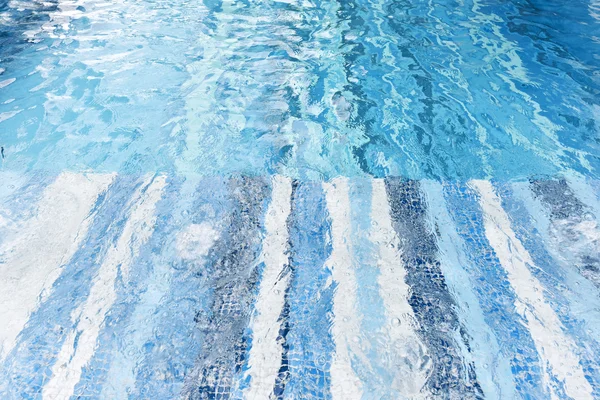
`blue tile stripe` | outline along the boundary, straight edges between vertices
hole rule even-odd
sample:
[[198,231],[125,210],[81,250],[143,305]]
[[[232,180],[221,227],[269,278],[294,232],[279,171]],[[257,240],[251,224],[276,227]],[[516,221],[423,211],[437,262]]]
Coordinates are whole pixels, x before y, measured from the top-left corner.
[[406,281],[411,289],[411,297],[409,301],[420,324],[419,331],[431,354],[434,366],[427,384],[433,396],[448,395],[469,398],[481,398],[483,393],[477,379],[473,365],[465,361],[461,354],[462,341],[468,350],[470,341],[465,327],[461,326],[455,311],[457,306],[449,291],[440,267],[439,254],[435,238],[427,228],[426,204],[417,181],[386,178],[386,187],[390,205],[393,225],[401,241],[402,257],[407,273]]
[[329,390],[330,384],[329,368],[334,347],[330,331],[331,308],[334,286],[329,283],[331,272],[325,267],[325,263],[331,252],[331,247],[328,238],[330,228],[324,194],[319,183],[300,183],[294,193],[290,226],[291,258],[292,277],[288,294],[289,314],[286,322],[289,326],[285,342],[288,349],[286,354],[288,375],[276,386],[277,394],[285,398],[303,398],[326,399],[330,398]]
[[509,286],[506,276],[494,251],[487,240],[483,226],[483,217],[478,204],[478,196],[464,183],[454,183],[445,185],[444,192],[451,214],[460,236],[464,242],[467,255],[470,262],[465,265],[485,316],[486,322],[494,331],[505,357],[509,358],[517,390],[520,396],[527,398],[546,398],[548,394],[544,388],[540,360],[530,334],[525,328],[522,320],[515,310],[515,296]]

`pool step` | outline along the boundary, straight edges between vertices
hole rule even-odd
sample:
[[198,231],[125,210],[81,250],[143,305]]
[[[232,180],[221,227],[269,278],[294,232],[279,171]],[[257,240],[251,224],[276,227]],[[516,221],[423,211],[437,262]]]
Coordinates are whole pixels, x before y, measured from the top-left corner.
[[65,398],[84,396],[99,398],[336,398],[485,398],[532,397],[593,398],[600,394],[600,347],[595,333],[600,326],[598,193],[593,183],[560,178],[511,183],[483,181],[453,182],[418,181],[399,178],[336,178],[327,182],[302,182],[284,176],[187,178],[163,175],[65,174],[31,181],[11,177],[17,186],[0,191],[0,322],[1,369],[0,390],[4,398]]

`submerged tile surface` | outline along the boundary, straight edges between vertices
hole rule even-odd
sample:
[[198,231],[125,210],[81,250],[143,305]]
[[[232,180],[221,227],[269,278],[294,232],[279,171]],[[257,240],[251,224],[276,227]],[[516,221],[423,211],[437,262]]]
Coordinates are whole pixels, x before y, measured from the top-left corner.
[[[445,182],[341,177],[326,182],[300,181],[282,176],[182,179],[162,174],[138,176],[63,173],[42,185],[25,183],[9,196],[2,211],[2,301],[0,338],[2,345],[1,391],[6,398],[67,398],[72,397],[129,398],[473,398],[546,397],[595,398],[599,380],[597,327],[600,311],[593,257],[597,254],[600,228],[591,207],[578,198],[576,189],[587,183],[556,180],[521,182],[508,185],[492,181]],[[14,204],[30,209],[25,217],[10,208]]]

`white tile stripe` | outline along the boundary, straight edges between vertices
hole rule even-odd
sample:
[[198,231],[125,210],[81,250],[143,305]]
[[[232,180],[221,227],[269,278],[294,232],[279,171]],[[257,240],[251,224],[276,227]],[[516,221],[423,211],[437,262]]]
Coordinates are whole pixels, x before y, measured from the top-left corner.
[[341,400],[360,399],[362,395],[362,384],[352,368],[350,350],[351,352],[353,338],[359,336],[360,321],[357,314],[356,299],[356,279],[352,263],[350,240],[350,202],[347,178],[336,178],[330,183],[323,183],[327,206],[331,222],[332,252],[325,265],[331,268],[333,279],[337,285],[333,301],[334,322],[332,328],[333,337],[336,349],[330,370],[331,380],[331,392],[333,400]]
[[[116,299],[115,284],[119,267],[123,271],[127,271],[144,243],[148,240],[152,233],[155,217],[155,207],[162,195],[163,188],[166,184],[166,176],[159,176],[152,180],[144,193],[141,188],[133,198],[135,203],[121,235],[115,245],[109,249],[94,281],[89,295],[84,303],[73,312],[72,317],[74,321],[78,321],[76,329],[70,332],[65,340],[52,370],[52,377],[43,389],[43,399],[66,399],[73,395],[74,389],[80,378],[83,368],[91,359],[95,351],[97,338],[106,315]],[[148,180],[143,186],[147,185]]]
[[477,380],[481,386],[485,398],[494,399],[513,399],[518,397],[509,359],[502,354],[500,348],[493,331],[485,321],[485,317],[479,301],[474,291],[470,274],[466,268],[469,262],[464,249],[464,242],[460,237],[448,209],[442,184],[432,180],[424,180],[419,183],[427,201],[429,226],[430,231],[436,235],[439,252],[440,267],[450,292],[455,299],[460,310],[458,314],[462,325],[466,327],[470,337],[469,344],[470,349],[463,352],[466,361],[474,363]]
[[[206,221],[198,225],[194,224],[187,225],[190,221],[186,220],[180,222],[186,227],[162,244],[160,256],[153,257],[151,273],[146,280],[147,285],[139,294],[139,300],[132,311],[122,338],[120,342],[121,348],[114,353],[106,374],[106,383],[97,397],[101,399],[122,399],[134,397],[140,393],[141,387],[136,386],[136,379],[143,364],[138,356],[144,352],[143,347],[148,341],[152,339],[157,325],[162,323],[162,319],[155,317],[159,307],[172,289],[173,275],[174,271],[171,264],[168,260],[173,256],[186,262],[199,263],[203,265],[205,261],[203,257],[210,251],[206,246],[209,242],[211,247],[218,238],[217,232],[212,229],[211,224]],[[177,201],[172,206],[171,215],[180,215],[192,207],[199,183],[197,179],[187,177],[178,191]],[[207,228],[195,233],[215,236],[198,238],[198,235],[188,247],[193,249],[193,254],[182,254],[178,247],[182,236],[189,238],[189,228],[194,226]],[[172,388],[180,388],[183,383],[175,383]],[[192,259],[183,256],[190,255]]]
[[600,298],[588,294],[597,290],[593,283],[582,275],[574,266],[573,258],[577,256],[574,252],[564,248],[566,247],[557,243],[559,232],[552,227],[552,221],[547,209],[542,203],[540,199],[534,195],[529,182],[513,182],[511,186],[512,194],[524,207],[540,236],[541,244],[553,259],[554,264],[560,268],[560,272],[556,278],[562,280],[568,289],[564,294],[568,303],[569,314],[580,320],[584,321],[591,332],[600,332]]
[[285,298],[285,293],[289,280],[289,274],[284,274],[284,269],[288,261],[288,257],[286,253],[289,234],[287,227],[287,220],[291,210],[292,183],[290,178],[276,175],[273,179],[272,199],[265,218],[266,235],[264,239],[261,257],[264,263],[264,267],[256,307],[256,312],[251,322],[252,336],[252,346],[250,350],[247,375],[251,377],[250,384],[244,392],[244,398],[251,400],[256,400],[268,399],[273,390],[280,365],[279,361],[282,355],[282,344],[277,341],[280,327],[279,317],[283,309]]
[[60,273],[60,267],[70,260],[86,234],[92,219],[90,213],[99,195],[107,189],[115,176],[108,174],[85,174],[63,173],[45,189],[37,207],[37,213],[21,226],[18,236],[12,241],[3,245],[0,251],[0,259],[4,259],[4,263],[0,263],[0,277],[4,283],[0,289],[0,361],[15,347],[17,337],[25,325],[30,315],[38,306],[40,300],[47,296]]
[[546,376],[545,380],[551,392],[556,395],[551,383],[550,374],[554,375],[557,379],[563,383],[565,393],[575,399],[593,399],[592,387],[585,377],[576,352],[576,345],[572,339],[563,332],[563,327],[558,317],[544,298],[544,288],[540,283],[531,273],[529,268],[535,266],[529,254],[515,235],[510,226],[510,222],[492,185],[489,181],[474,180],[469,184],[480,194],[480,205],[483,211],[486,236],[507,273],[509,281],[517,297],[515,306],[525,321],[527,325],[543,363],[542,367]]
[[[600,199],[596,190],[589,182],[590,181],[583,176],[574,172],[564,173],[569,187],[571,188],[578,199],[591,210],[595,217],[596,221],[600,221]],[[597,223],[594,223],[595,231],[598,232],[598,227]]]
[[[410,287],[405,283],[406,271],[401,259],[400,240],[392,225],[390,207],[388,201],[384,179],[375,179],[372,183],[371,218],[372,224],[370,235],[371,243],[376,244],[379,292],[385,308],[386,322],[384,335],[386,340],[379,350],[382,360],[391,360],[393,365],[389,365],[390,370],[395,370],[392,386],[398,390],[403,397],[410,398],[417,396],[427,397],[425,393],[420,393],[431,371],[431,364],[425,361],[429,358],[427,350],[414,330],[419,325],[414,316],[413,310],[408,301],[410,294]],[[409,360],[408,354],[412,355]]]

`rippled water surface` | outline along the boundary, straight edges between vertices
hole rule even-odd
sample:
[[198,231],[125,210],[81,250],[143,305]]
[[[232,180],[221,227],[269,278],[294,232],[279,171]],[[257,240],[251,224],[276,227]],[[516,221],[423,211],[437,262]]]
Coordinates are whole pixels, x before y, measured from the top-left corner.
[[2,141],[6,154],[3,169],[17,172],[74,170],[194,173],[205,175],[282,173],[293,177],[316,179],[342,175],[402,176],[415,179],[526,178],[535,174],[551,174],[569,169],[597,179],[598,169],[600,4],[596,2],[532,1],[248,2],[128,1],[115,2],[9,2],[2,5]]
[[0,0],[0,398],[5,399],[422,399],[600,399],[600,2],[596,0],[333,0],[231,1],[208,0]]

